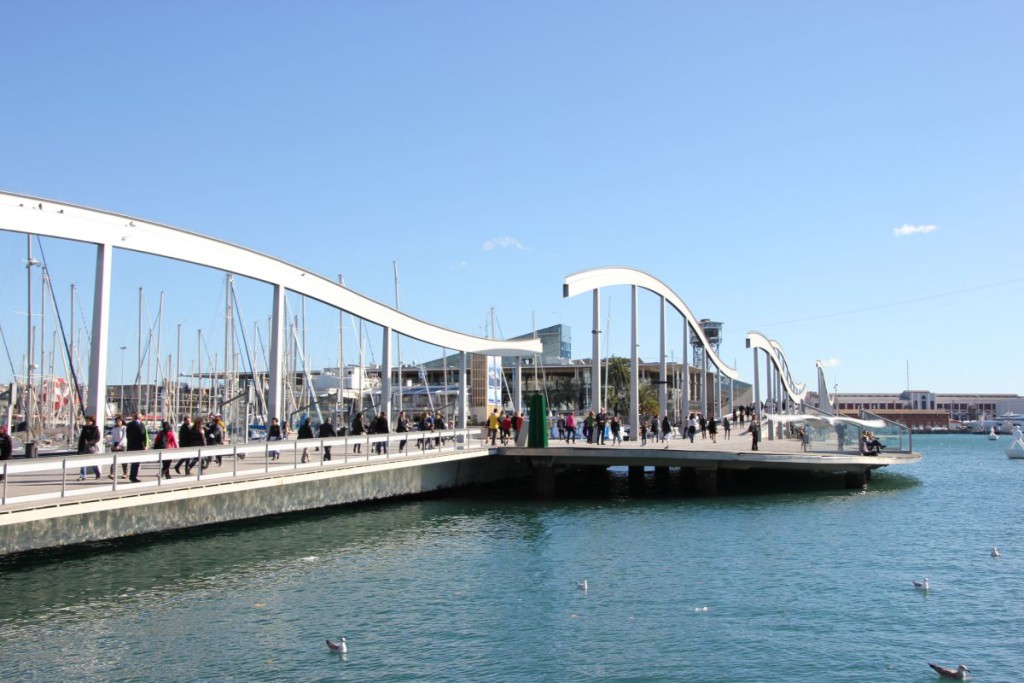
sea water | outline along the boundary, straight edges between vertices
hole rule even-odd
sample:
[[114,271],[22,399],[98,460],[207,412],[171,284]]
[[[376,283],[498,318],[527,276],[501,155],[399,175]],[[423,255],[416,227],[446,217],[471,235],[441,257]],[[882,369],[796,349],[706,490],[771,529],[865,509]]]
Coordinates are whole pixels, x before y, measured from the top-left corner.
[[[603,491],[545,501],[501,492],[348,507],[91,547],[84,550],[0,562],[0,681],[862,681],[934,681],[928,662],[968,665],[977,681],[1024,681],[1024,462],[1004,457],[1007,437],[915,436],[914,447],[925,454],[920,464],[880,469],[866,492],[844,490],[842,476],[814,477],[765,492],[702,499],[612,485]],[[348,655],[329,653],[324,640],[346,636]],[[926,577],[931,587],[926,594],[911,584]]]

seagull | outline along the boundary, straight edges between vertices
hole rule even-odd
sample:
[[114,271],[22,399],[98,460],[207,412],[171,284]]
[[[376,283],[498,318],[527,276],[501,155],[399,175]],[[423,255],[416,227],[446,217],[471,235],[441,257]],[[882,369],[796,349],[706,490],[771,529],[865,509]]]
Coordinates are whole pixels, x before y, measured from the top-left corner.
[[961,664],[955,669],[945,667],[931,663],[928,665],[942,677],[960,680],[966,680],[969,669],[965,666]]
[[333,641],[329,639],[326,640],[326,643],[330,651],[338,653],[343,654],[347,653],[347,646],[345,637],[341,637],[339,641]]
[[588,590],[588,583],[587,579],[584,579],[576,584],[579,589],[585,592],[589,591]]
[[921,581],[913,580],[913,584],[915,588],[925,591],[928,591],[930,587],[929,582],[926,576],[921,583]]
[[998,549],[998,547],[993,547],[991,554],[992,557],[996,558],[1000,557],[1000,553]]

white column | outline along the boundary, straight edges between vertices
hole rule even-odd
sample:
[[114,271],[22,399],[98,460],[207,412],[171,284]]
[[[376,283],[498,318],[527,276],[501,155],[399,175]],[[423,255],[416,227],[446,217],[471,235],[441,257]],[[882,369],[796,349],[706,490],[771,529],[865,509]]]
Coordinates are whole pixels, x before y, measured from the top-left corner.
[[269,387],[267,424],[269,425],[272,418],[277,417],[283,425],[288,417],[279,413],[284,409],[284,399],[282,386],[284,366],[284,340],[285,288],[281,285],[275,283],[273,293],[273,301],[271,321],[271,332],[268,374]]
[[592,361],[591,384],[591,406],[595,412],[600,409],[601,391],[601,363],[600,340],[601,329],[600,324],[600,289],[594,288],[593,293],[593,316],[592,339]]
[[685,316],[683,322],[682,352],[683,374],[683,394],[682,413],[680,420],[688,419],[690,411],[690,378],[688,357],[689,347],[689,324]]
[[631,321],[630,325],[631,343],[630,401],[630,422],[632,439],[639,439],[640,420],[639,397],[639,371],[638,348],[638,289],[637,285],[631,285]]
[[459,400],[458,409],[459,414],[458,423],[458,428],[463,429],[467,427],[468,390],[467,369],[467,352],[459,351],[460,364],[459,385],[458,402]]
[[721,369],[716,364],[715,389],[715,394],[714,398],[715,402],[715,408],[714,412],[716,420],[720,423],[722,418],[721,403]]
[[524,411],[522,403],[522,356],[516,356],[516,363],[513,380],[513,407],[516,412],[520,412]]
[[[95,414],[98,427],[102,430],[106,419],[107,361],[109,338],[109,323],[111,279],[113,251],[111,244],[97,244],[97,249],[92,322],[88,393],[86,399],[87,404],[83,409],[86,414]],[[102,439],[99,444],[100,453],[104,447]]]
[[389,425],[393,424],[391,412],[392,408],[392,364],[391,351],[392,331],[390,327],[383,327],[382,352],[382,377],[381,410],[387,418]]
[[700,384],[700,400],[701,412],[707,417],[708,394],[707,385],[708,363],[708,357],[709,349],[704,346],[702,356],[702,364]]
[[659,374],[659,418],[668,414],[668,391],[667,370],[666,347],[666,301],[664,296],[660,296],[660,351]]
[[761,403],[760,380],[758,349],[754,347],[753,354],[754,402],[755,411],[760,423],[762,416]]

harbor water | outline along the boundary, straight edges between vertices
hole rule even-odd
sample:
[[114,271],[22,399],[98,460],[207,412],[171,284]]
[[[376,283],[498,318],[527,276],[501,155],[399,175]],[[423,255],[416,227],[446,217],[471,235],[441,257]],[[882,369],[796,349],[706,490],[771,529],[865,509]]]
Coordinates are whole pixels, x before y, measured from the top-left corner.
[[[917,465],[879,470],[866,492],[844,490],[842,475],[802,478],[798,484],[778,483],[771,490],[700,499],[648,488],[631,493],[623,475],[602,490],[542,502],[510,491],[466,493],[440,499],[383,502],[177,533],[59,553],[0,561],[0,681],[808,681],[935,681],[927,662],[968,665],[977,681],[1022,681],[1024,665],[1024,460],[1006,459],[1007,437],[932,435],[913,438],[924,459]],[[349,651],[344,657],[329,652],[324,640],[346,636]],[[911,582],[926,577],[931,590],[917,590]]]

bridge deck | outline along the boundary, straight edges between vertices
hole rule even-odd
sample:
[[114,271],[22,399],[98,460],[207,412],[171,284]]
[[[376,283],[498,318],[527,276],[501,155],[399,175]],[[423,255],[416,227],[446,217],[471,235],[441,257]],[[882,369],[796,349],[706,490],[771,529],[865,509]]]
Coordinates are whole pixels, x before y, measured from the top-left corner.
[[[697,437],[693,443],[676,437],[666,442],[648,441],[647,445],[631,442],[604,445],[588,444],[580,438],[572,445],[553,438],[546,450],[489,444],[473,429],[460,444],[450,435],[441,448],[427,449],[418,432],[409,433],[406,449],[399,451],[400,436],[373,437],[360,441],[360,452],[354,452],[355,439],[332,439],[332,460],[324,462],[320,441],[287,441],[276,444],[281,454],[277,460],[266,457],[267,445],[231,446],[201,449],[204,457],[222,454],[222,465],[213,463],[203,472],[196,466],[189,477],[171,470],[171,479],[160,479],[159,455],[153,451],[140,452],[134,457],[150,459],[140,464],[140,483],[129,483],[117,466],[118,480],[109,479],[111,456],[70,456],[8,461],[11,467],[7,482],[0,483],[0,514],[85,502],[185,490],[219,488],[229,484],[333,471],[425,462],[450,457],[470,458],[484,455],[546,457],[554,464],[617,466],[676,466],[733,469],[765,468],[828,471],[862,470],[920,461],[920,453],[899,452],[867,457],[852,449],[844,452],[804,452],[799,441],[788,439],[762,441],[758,451],[751,451],[749,438],[718,439],[717,443]],[[102,461],[99,480],[90,472],[84,480],[78,480],[80,465]],[[196,458],[196,448],[162,452],[164,459]],[[387,453],[374,453],[373,441],[388,439]],[[310,463],[301,463],[302,449],[309,448]],[[134,454],[120,453],[122,460]]]
[[861,455],[857,449],[805,451],[800,441],[795,439],[762,440],[757,451],[752,450],[749,436],[736,435],[728,440],[720,436],[715,443],[710,438],[702,439],[697,435],[694,442],[676,437],[666,441],[649,440],[645,446],[636,441],[613,444],[608,440],[605,445],[589,444],[579,438],[573,445],[560,440],[552,440],[547,450],[506,447],[499,451],[502,456],[550,456],[553,464],[620,466],[674,466],[737,469],[763,468],[770,469],[795,469],[815,471],[843,471],[873,469],[890,465],[909,464],[921,460],[920,452],[888,452],[875,456]]

